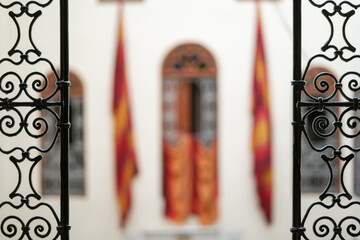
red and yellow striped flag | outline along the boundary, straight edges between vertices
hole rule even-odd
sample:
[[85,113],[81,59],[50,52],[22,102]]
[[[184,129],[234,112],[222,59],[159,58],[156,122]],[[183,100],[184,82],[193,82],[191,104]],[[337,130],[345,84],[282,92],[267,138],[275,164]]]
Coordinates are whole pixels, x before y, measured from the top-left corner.
[[117,49],[115,72],[114,85],[113,105],[115,137],[115,147],[116,169],[116,185],[118,201],[121,212],[121,225],[125,226],[126,221],[131,205],[131,183],[133,178],[137,172],[137,167],[134,146],[134,142],[132,129],[129,98],[126,80],[125,67],[125,59],[123,37],[123,7],[121,1],[120,2],[119,30]]
[[257,188],[261,206],[265,214],[267,222],[271,223],[272,182],[271,163],[271,128],[269,101],[269,93],[267,75],[265,60],[263,39],[262,34],[262,26],[259,6],[257,6],[257,28],[256,51],[253,85],[253,137],[252,142],[253,146],[254,166]]

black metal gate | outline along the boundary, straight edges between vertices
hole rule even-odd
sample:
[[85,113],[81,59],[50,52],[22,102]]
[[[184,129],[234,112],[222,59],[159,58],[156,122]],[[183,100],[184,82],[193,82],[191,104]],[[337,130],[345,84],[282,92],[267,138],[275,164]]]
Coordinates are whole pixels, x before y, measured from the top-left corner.
[[[0,239],[56,239],[69,240],[69,222],[68,157],[69,131],[70,126],[69,117],[69,91],[70,83],[69,79],[68,44],[68,0],[16,1],[0,0],[0,14],[9,18],[16,33],[12,48],[8,50],[7,54],[0,56],[0,158],[2,162],[8,161],[13,168],[16,178],[15,183],[8,182],[10,186],[15,186],[7,199],[0,199]],[[34,184],[34,171],[37,171],[45,153],[50,152],[58,138],[61,144],[61,152],[59,159],[60,183],[61,187],[60,202],[59,210],[43,201]],[[57,61],[61,71],[57,72],[53,62],[43,56],[49,56],[46,52],[42,53],[37,47],[33,34],[41,17],[51,7],[56,7],[60,17],[59,36],[60,43],[52,43],[54,47],[59,48],[60,57]],[[46,147],[41,140],[48,133],[50,128],[56,128],[52,143]],[[51,126],[43,116],[45,111],[56,120],[57,126]],[[55,76],[56,82],[49,82],[44,69]],[[48,90],[52,84],[56,85],[55,91],[49,92]],[[0,38],[7,36],[8,32],[0,32]],[[43,29],[41,37],[46,37],[47,29]],[[57,26],[46,26],[53,28]]]
[[[359,136],[360,132],[359,126],[360,120],[358,113],[359,108],[360,78],[359,68],[354,68],[354,62],[360,58],[357,50],[349,38],[349,23],[355,19],[360,5],[355,1],[293,0],[294,48],[293,97],[293,223],[291,230],[293,240],[306,239],[359,239],[360,233],[360,202],[353,199],[352,188],[346,178],[360,150],[360,146],[356,146],[356,140]],[[308,59],[306,65],[302,69],[302,29],[302,19],[305,2],[308,8],[318,12],[329,25],[323,27],[329,29],[329,35],[323,45],[318,48],[319,52]],[[303,201],[301,169],[303,162],[302,155],[305,148],[316,153],[320,157],[310,160],[321,162],[325,168],[329,179],[319,194],[317,200],[308,204]],[[339,66],[337,75],[330,72],[319,72],[309,79],[309,71],[318,61],[324,64],[330,64]],[[341,141],[318,141],[314,139],[332,139],[337,138]],[[342,41],[335,41],[335,35]],[[338,182],[338,187],[332,187]],[[357,27],[351,31],[358,31]],[[339,169],[335,175],[335,168]],[[309,115],[315,115],[312,119]]]

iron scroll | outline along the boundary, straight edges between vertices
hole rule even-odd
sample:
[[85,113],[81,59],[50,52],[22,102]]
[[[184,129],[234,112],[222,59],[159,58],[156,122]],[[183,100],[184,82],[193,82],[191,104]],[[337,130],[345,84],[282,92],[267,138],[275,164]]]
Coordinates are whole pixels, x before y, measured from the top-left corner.
[[[350,42],[348,35],[348,25],[358,11],[360,5],[345,1],[339,2],[333,1],[293,0],[294,20],[294,78],[292,82],[293,88],[293,136],[294,140],[293,151],[293,226],[291,230],[293,240],[307,239],[352,239],[360,236],[360,202],[353,199],[351,188],[345,180],[348,168],[355,158],[356,153],[360,152],[360,147],[348,142],[354,139],[360,135],[359,101],[360,83],[360,74],[351,64],[360,58],[355,45]],[[303,70],[301,64],[302,58],[301,54],[302,48],[302,12],[305,2],[313,8],[318,9],[329,25],[330,33],[325,43],[319,47],[319,53],[309,58]],[[321,161],[328,170],[328,181],[323,190],[319,193],[318,200],[305,207],[302,201],[301,184],[301,177],[302,149],[306,144],[311,150],[318,153],[320,157],[313,161]],[[320,72],[307,83],[309,69],[318,62],[343,64],[346,68],[340,68],[338,77],[329,72]],[[318,144],[309,133],[307,129],[312,129],[316,136],[322,139],[330,139],[340,136],[341,139],[349,139],[347,144],[334,143]],[[335,194],[330,188],[334,181],[339,181],[339,189]],[[335,164],[340,167],[339,179],[335,179],[333,172]],[[334,41],[336,30],[341,32],[342,41]],[[314,113],[320,114],[313,119],[308,117]],[[335,24],[335,16],[343,22]]]
[[[1,139],[0,146],[1,160],[8,159],[16,171],[16,183],[7,200],[1,199],[0,208],[0,239],[54,239],[69,240],[69,220],[68,159],[69,129],[71,125],[69,121],[69,90],[70,84],[69,75],[68,18],[68,0],[47,0],[45,1],[0,1],[0,13],[8,16],[12,21],[16,34],[13,45],[8,51],[6,55],[0,56],[0,133]],[[43,154],[50,151],[59,137],[61,142],[61,154],[59,158],[59,163],[61,175],[61,184],[60,205],[59,210],[43,201],[34,183],[34,172],[43,160]],[[34,37],[35,27],[44,12],[55,4],[59,4],[60,25],[59,29],[60,53],[60,72],[56,71],[53,61],[42,55],[47,55],[38,48]],[[56,129],[48,146],[41,145],[41,139],[48,134],[50,128]],[[50,68],[57,82],[50,82],[44,72],[44,65],[47,72]],[[44,117],[44,111],[58,123],[52,127]],[[51,92],[47,90],[52,83],[56,85],[55,90]],[[24,26],[24,19],[28,20],[28,27]]]

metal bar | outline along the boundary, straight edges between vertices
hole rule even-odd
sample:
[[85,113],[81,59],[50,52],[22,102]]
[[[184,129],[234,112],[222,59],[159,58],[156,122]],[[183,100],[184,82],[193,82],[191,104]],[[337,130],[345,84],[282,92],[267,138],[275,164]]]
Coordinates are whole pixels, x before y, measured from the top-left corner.
[[293,218],[291,231],[293,240],[300,240],[301,236],[301,170],[301,133],[303,126],[301,122],[301,110],[300,106],[301,98],[301,91],[303,87],[303,81],[301,81],[301,12],[301,0],[293,0],[293,82],[292,80],[293,86],[293,143],[293,191],[292,210]]
[[61,150],[60,163],[61,185],[61,191],[60,195],[61,203],[60,215],[61,223],[60,229],[61,235],[61,240],[69,240],[69,232],[70,228],[69,221],[69,166],[68,162],[69,154],[69,130],[70,126],[69,117],[69,89],[70,85],[69,76],[69,42],[68,37],[69,33],[68,28],[68,0],[60,0],[60,38],[61,44],[60,51],[60,63],[61,67],[60,72],[60,79],[59,83],[61,94],[60,92],[61,100],[60,98],[62,104],[61,109],[60,124],[59,124],[61,136]]
[[61,102],[55,101],[57,102],[43,102],[39,103],[33,102],[0,102],[0,108],[7,108],[24,107],[38,107],[42,108],[54,106],[60,106],[62,105]]
[[[352,107],[356,106],[357,103],[352,101],[347,101],[349,102],[324,102],[320,104],[324,107]],[[300,107],[313,107],[320,106],[320,105],[319,102],[315,102],[303,101],[305,102],[300,102]],[[322,107],[318,107],[320,108]]]

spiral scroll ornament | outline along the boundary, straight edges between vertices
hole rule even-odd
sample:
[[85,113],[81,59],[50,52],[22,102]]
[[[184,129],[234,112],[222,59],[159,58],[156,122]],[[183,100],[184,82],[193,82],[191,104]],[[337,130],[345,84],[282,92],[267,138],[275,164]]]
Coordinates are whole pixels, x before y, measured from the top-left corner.
[[[54,4],[54,0],[32,1],[6,1],[0,0],[0,14],[4,13],[13,24],[13,29],[16,34],[16,38],[5,56],[0,56],[0,157],[6,157],[15,170],[17,178],[13,189],[9,194],[9,199],[0,202],[0,239],[68,239],[69,226],[59,218],[56,210],[50,205],[42,201],[41,196],[38,192],[33,181],[35,169],[39,167],[41,161],[44,161],[43,154],[52,150],[54,145],[64,128],[68,128],[70,124],[62,120],[60,112],[69,108],[59,96],[64,91],[68,91],[69,82],[64,78],[64,74],[60,74],[56,71],[53,62],[44,57],[34,40],[33,33],[39,19],[50,5]],[[66,11],[67,4],[66,0],[60,0],[61,23],[67,16]],[[54,80],[50,81],[43,72],[44,66],[52,72]],[[48,139],[46,147],[42,144],[44,136]]]
[[[360,202],[353,198],[351,182],[346,176],[350,171],[351,167],[360,154],[360,148],[356,140],[360,134],[359,98],[360,94],[360,74],[356,67],[360,58],[357,47],[349,33],[351,24],[354,23],[360,7],[360,2],[356,0],[345,1],[323,0],[314,0],[300,1],[294,0],[294,78],[293,82],[294,94],[294,116],[293,127],[294,131],[293,178],[294,189],[293,196],[293,226],[292,230],[294,240],[339,239],[356,239],[360,237]],[[302,11],[310,9],[323,19],[326,26],[329,31],[324,42],[317,46],[318,51],[309,59],[302,69]],[[303,205],[301,197],[302,181],[307,183],[311,181],[303,181],[302,177],[310,175],[303,166],[316,166],[321,169],[321,177],[312,179],[321,180],[316,192],[319,192],[318,200],[310,204],[305,211],[302,211]],[[336,71],[333,73],[323,66],[334,66]]]

